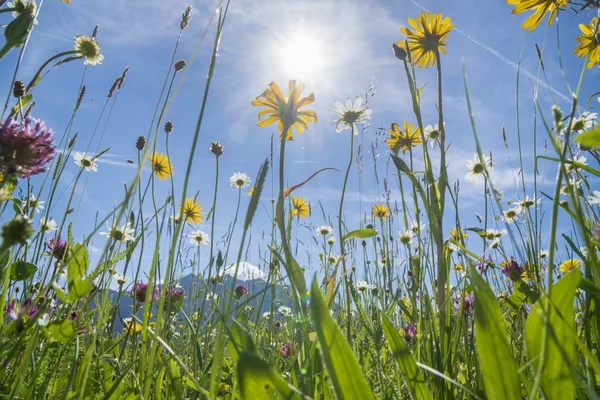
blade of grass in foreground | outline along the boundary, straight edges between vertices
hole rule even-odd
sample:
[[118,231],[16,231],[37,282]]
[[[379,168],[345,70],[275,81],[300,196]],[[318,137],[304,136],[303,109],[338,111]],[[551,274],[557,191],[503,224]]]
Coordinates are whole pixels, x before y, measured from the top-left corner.
[[[548,300],[547,296],[540,298],[532,310],[526,322],[525,333],[528,352],[536,370],[541,370],[541,386],[547,399],[552,400],[566,400],[575,398],[575,383],[572,376],[572,367],[575,363],[576,352],[575,343],[575,334],[574,296],[582,274],[578,269],[561,278],[552,288],[550,301],[549,316],[543,314]],[[543,347],[541,339],[547,323],[550,330],[545,350]]]
[[433,399],[432,395],[425,383],[425,379],[423,373],[417,366],[414,358],[407,346],[395,327],[382,311],[383,326],[384,332],[390,346],[395,359],[402,374],[403,378],[411,393],[413,398],[421,400]]
[[349,399],[363,400],[374,399],[372,391],[348,342],[330,314],[328,309],[321,295],[318,284],[315,277],[311,289],[311,310],[325,367],[327,371],[338,399],[344,400]]
[[503,321],[500,306],[494,294],[490,288],[473,267],[470,267],[469,276],[472,283],[475,296],[475,337],[478,348],[478,354],[483,375],[485,392],[488,399],[521,399],[521,386],[517,372],[518,366],[513,357],[511,349],[506,339],[506,331]]

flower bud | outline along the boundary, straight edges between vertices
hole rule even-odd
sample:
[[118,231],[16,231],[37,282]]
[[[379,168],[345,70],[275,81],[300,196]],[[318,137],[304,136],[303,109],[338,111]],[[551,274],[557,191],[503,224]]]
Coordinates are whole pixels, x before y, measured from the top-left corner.
[[165,123],[164,129],[167,134],[171,134],[173,130],[173,122],[169,120]]
[[19,215],[18,215],[2,227],[2,236],[3,244],[9,247],[18,244],[22,245],[26,244],[28,238],[33,234],[33,230],[31,222],[28,217]]
[[220,157],[222,154],[223,156],[224,150],[223,145],[218,142],[212,142],[210,148],[210,152],[214,154],[215,156]]
[[180,60],[175,63],[175,72],[179,72],[180,71],[186,66],[186,61],[184,60]]
[[406,52],[403,48],[399,46],[395,43],[393,43],[393,50],[394,54],[399,60],[404,61],[406,60],[407,53]]
[[144,149],[146,145],[146,138],[143,136],[139,136],[137,140],[136,141],[136,148],[140,151]]

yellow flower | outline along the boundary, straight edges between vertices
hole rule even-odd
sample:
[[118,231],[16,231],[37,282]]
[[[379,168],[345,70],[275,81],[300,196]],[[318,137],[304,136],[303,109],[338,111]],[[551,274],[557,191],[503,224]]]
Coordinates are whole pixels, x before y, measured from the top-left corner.
[[464,272],[465,270],[464,266],[462,264],[458,263],[454,265],[453,268],[455,272]]
[[529,10],[534,10],[533,14],[528,17],[522,25],[522,29],[527,29],[532,32],[541,22],[546,14],[549,12],[548,25],[551,25],[559,8],[564,7],[568,5],[568,0],[507,0],[507,4],[514,5],[515,7],[511,13],[514,14],[519,14]]
[[204,214],[202,211],[204,207],[200,205],[196,199],[192,198],[185,199],[183,207],[181,207],[180,211],[185,219],[185,221],[194,224],[200,224],[202,221],[202,217]]
[[165,180],[172,176],[172,165],[169,161],[168,157],[163,153],[154,152],[148,156],[152,170],[160,180]]
[[291,212],[293,216],[297,216],[300,218],[302,218],[310,216],[310,206],[306,200],[298,196],[292,196],[292,208]]
[[[442,14],[436,14],[424,12],[415,19],[409,18],[408,22],[414,31],[409,28],[401,28],[401,32],[406,35],[411,56],[414,64],[421,68],[426,68],[436,65],[436,51],[446,54],[445,46],[446,44],[445,39],[454,27],[449,17],[442,19]],[[397,45],[404,49],[404,41],[399,41]]]
[[462,239],[466,239],[468,237],[467,233],[462,233],[455,227],[454,227],[449,230],[450,237],[451,236],[454,240],[459,241]]
[[598,18],[593,18],[588,25],[582,24],[578,25],[582,33],[576,38],[577,45],[575,48],[574,54],[579,58],[589,56],[587,68],[591,68],[595,65],[600,67],[600,27],[598,23]]
[[418,127],[415,128],[413,124],[409,124],[405,119],[404,124],[404,128],[402,131],[398,125],[394,122],[388,132],[392,136],[387,139],[386,143],[394,153],[397,153],[401,148],[403,153],[412,148],[422,143],[421,133]]
[[126,324],[123,328],[123,332],[126,333],[131,334],[138,333],[142,331],[142,325],[131,319],[127,319],[125,320]]
[[583,265],[582,261],[578,259],[569,259],[560,264],[559,269],[563,274],[571,271]]
[[263,127],[278,122],[281,141],[284,128],[288,127],[286,140],[293,140],[292,127],[301,133],[308,128],[308,122],[317,123],[317,116],[315,112],[311,110],[298,111],[299,109],[310,104],[314,103],[314,94],[310,93],[307,97],[299,97],[304,89],[304,85],[301,81],[289,80],[289,87],[287,100],[275,82],[271,82],[266,90],[251,103],[254,106],[265,107],[258,112],[259,123],[256,126]]
[[252,196],[252,195],[254,191],[254,186],[252,186],[247,192],[248,195],[251,196]]
[[373,205],[372,209],[374,217],[382,219],[388,218],[392,217],[389,208],[383,203],[379,203],[381,204],[377,204]]

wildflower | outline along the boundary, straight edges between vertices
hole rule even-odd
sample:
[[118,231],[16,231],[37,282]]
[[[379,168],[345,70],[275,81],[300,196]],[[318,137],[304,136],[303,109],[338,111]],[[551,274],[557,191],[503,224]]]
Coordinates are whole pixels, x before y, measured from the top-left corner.
[[375,218],[383,219],[392,217],[389,208],[383,203],[379,203],[381,204],[377,204],[373,205],[372,210],[373,214]]
[[329,111],[339,117],[339,118],[331,124],[336,123],[336,131],[339,133],[346,129],[352,129],[353,134],[358,135],[358,132],[356,128],[356,124],[359,123],[365,124],[367,120],[371,118],[372,110],[367,108],[367,104],[363,105],[364,99],[358,95],[353,105],[350,99],[347,99],[345,105],[339,102],[334,103],[335,109]]
[[581,187],[582,179],[575,179],[571,177],[568,177],[568,181],[567,182],[561,189],[561,194],[564,195],[568,195],[571,189],[573,189],[576,193]]
[[29,208],[37,213],[44,209],[43,204],[46,202],[38,200],[36,196],[32,193],[29,198]]
[[519,280],[524,271],[523,269],[516,261],[512,256],[510,260],[505,260],[499,264],[503,267],[502,272],[504,274],[516,283]]
[[460,248],[456,245],[454,243],[448,242],[447,245],[448,249],[451,253],[460,250]]
[[166,290],[165,295],[165,301],[173,305],[180,303],[183,300],[185,291],[178,285],[172,285]]
[[280,139],[283,138],[284,129],[287,129],[286,136],[286,140],[293,140],[292,128],[294,128],[300,133],[307,129],[310,122],[317,123],[317,116],[315,112],[311,110],[300,111],[301,108],[314,103],[314,94],[310,93],[307,97],[299,97],[304,89],[304,84],[299,81],[293,80],[289,80],[288,98],[285,98],[279,87],[275,82],[271,82],[266,90],[251,103],[253,106],[264,107],[258,114],[259,122],[257,126],[262,127],[267,126],[273,123],[277,122],[279,127]]
[[[31,12],[32,15],[35,15],[36,9],[36,5],[35,1],[27,0],[15,0],[7,3],[7,8],[11,8],[16,9],[11,13],[14,19],[18,18],[22,13],[27,13]],[[37,25],[37,19],[35,23]]]
[[501,202],[503,198],[503,193],[502,191],[497,189],[493,189],[493,194],[496,202]]
[[328,259],[329,264],[336,264],[340,258],[337,254],[329,254]]
[[200,246],[201,245],[205,245],[209,243],[209,235],[201,230],[191,232],[188,236],[191,244],[194,245]]
[[244,173],[234,173],[230,178],[230,182],[231,186],[235,188],[240,189],[247,187],[250,183],[250,179],[248,175]]
[[472,314],[474,306],[474,296],[471,294],[465,294],[463,298],[460,294],[453,296],[454,310],[455,308],[455,315],[458,315],[462,304],[463,314],[468,317]]
[[328,236],[333,234],[333,228],[330,226],[323,225],[317,227],[316,230],[317,235],[322,236]]
[[406,119],[402,130],[397,123],[393,123],[388,131],[391,137],[387,138],[386,143],[395,154],[400,150],[404,153],[414,147],[422,143],[422,140],[419,127],[415,128],[413,124],[409,124]]
[[202,217],[204,213],[202,211],[204,207],[200,205],[196,199],[192,198],[186,198],[184,203],[180,210],[184,217],[186,222],[194,224],[200,224],[202,221]]
[[121,285],[125,284],[128,280],[128,278],[121,274],[115,271],[113,274],[113,279],[120,285]]
[[280,353],[282,357],[287,358],[291,356],[294,352],[295,350],[295,346],[291,343],[293,342],[288,341],[288,342],[282,345],[280,349]]
[[[143,303],[146,299],[146,295],[148,288],[148,284],[141,281],[136,281],[130,293],[132,297],[134,297],[139,303]],[[153,288],[149,301],[153,301],[157,299],[159,295],[158,288]]]
[[237,299],[239,299],[249,293],[249,290],[247,286],[243,284],[238,284],[234,289],[234,294]]
[[414,233],[416,234],[420,231],[424,229],[425,229],[425,225],[423,223],[419,223],[416,221],[412,221],[410,226],[410,230]]
[[[424,134],[425,140],[429,142],[431,148],[435,148],[436,144],[439,143],[440,135],[441,135],[441,131],[438,124],[434,124],[433,126],[431,125],[427,125],[424,129]],[[444,125],[445,127],[445,122]]]
[[[442,14],[436,14],[424,12],[415,19],[409,18],[408,22],[414,31],[409,28],[401,28],[401,32],[406,35],[409,49],[414,64],[421,68],[426,68],[436,65],[436,58],[439,52],[446,54],[445,46],[446,44],[445,40],[454,26],[451,22],[449,17],[442,19]],[[401,41],[396,44],[403,46]]]
[[514,14],[519,14],[532,9],[534,12],[525,21],[522,26],[522,29],[532,31],[540,24],[546,14],[550,13],[548,20],[548,26],[551,25],[559,8],[567,6],[569,0],[507,0],[507,4],[514,5],[515,7],[511,13]]
[[55,220],[51,219],[47,219],[41,216],[40,221],[40,230],[45,233],[48,233],[57,230],[57,223]]
[[334,245],[336,241],[335,237],[331,237],[327,238],[327,243],[332,246],[333,245]]
[[17,215],[2,227],[1,238],[2,236],[3,245],[9,247],[18,244],[23,245],[27,243],[27,240],[33,233],[31,222],[27,216]]
[[484,155],[482,160],[478,154],[474,155],[474,156],[472,161],[467,161],[466,168],[470,171],[466,176],[465,174],[465,179],[472,181],[477,181],[480,176],[483,175],[486,169],[492,169],[492,165],[491,160],[488,156]]
[[593,190],[593,196],[589,196],[588,199],[589,204],[592,205],[596,205],[600,204],[600,191]]
[[55,258],[60,261],[64,259],[67,253],[68,246],[68,242],[62,239],[60,235],[56,236],[58,237],[53,237],[48,240],[47,245],[50,251],[50,254]]
[[496,238],[489,242],[488,247],[491,249],[495,249],[499,247],[501,243],[501,242],[500,238]]
[[583,265],[582,261],[578,259],[569,259],[560,264],[559,269],[559,271],[563,273],[564,274],[578,268]]
[[372,285],[362,280],[358,280],[355,284],[356,289],[360,292],[363,292],[367,290],[371,290],[375,288],[375,285]]
[[548,250],[540,250],[539,254],[539,258],[544,259],[548,257]]
[[142,325],[138,323],[134,320],[131,318],[126,318],[124,319],[123,320],[123,332],[128,334],[132,334],[141,332],[142,330]]
[[262,314],[262,315],[264,319],[268,319],[272,318],[273,313],[272,315],[271,311],[267,311]]
[[464,264],[458,263],[453,266],[453,270],[456,272],[464,273],[465,271],[465,269],[463,265]]
[[146,145],[146,138],[143,136],[138,136],[137,140],[135,145],[136,149],[140,151],[144,149]]
[[404,331],[404,336],[407,341],[411,341],[417,334],[417,329],[415,325],[410,322],[409,322],[407,326],[401,329]]
[[134,230],[131,226],[131,222],[126,222],[120,229],[117,225],[115,220],[112,226],[108,226],[108,232],[101,232],[100,234],[110,239],[124,243],[134,240],[133,232],[134,234]]
[[468,234],[464,232],[461,232],[457,227],[453,227],[448,231],[450,235],[454,240],[459,241],[466,239],[468,236]]
[[155,174],[160,180],[165,180],[172,176],[173,167],[169,160],[169,158],[163,153],[154,152],[148,156],[152,170]]
[[254,188],[256,187],[252,186],[251,188],[247,190],[247,194],[250,196],[252,196],[254,192]]
[[209,147],[210,152],[214,154],[217,158],[224,154],[224,150],[223,145],[218,142],[212,142],[210,148]]
[[[572,160],[568,160],[574,163],[582,164],[583,166],[587,166],[587,158],[584,156],[575,155]],[[581,169],[580,167],[574,164],[569,163],[565,163],[564,165],[567,172],[578,171],[582,170]]]
[[581,34],[575,39],[578,43],[575,48],[574,53],[578,58],[588,57],[588,61],[587,68],[591,68],[595,65],[600,67],[600,32],[599,30],[598,17],[593,17],[589,24],[579,24],[579,29],[581,30]]
[[408,246],[413,244],[414,231],[410,230],[411,229],[400,232],[399,233],[399,239],[401,243]]
[[519,207],[514,207],[502,212],[503,213],[503,220],[508,223],[512,223],[516,221],[517,218],[523,210]]
[[86,153],[78,152],[74,152],[73,155],[75,162],[77,166],[85,168],[86,171],[93,171],[93,172],[97,171],[97,165],[94,158]]
[[530,208],[540,204],[541,203],[541,199],[536,199],[535,195],[533,198],[528,198],[530,197],[526,195],[524,199],[517,202],[517,206],[522,210],[527,210]]
[[292,309],[289,307],[283,306],[279,306],[278,308],[278,312],[283,316],[288,317],[292,315]]
[[79,35],[74,37],[74,51],[79,55],[85,57],[85,61],[84,64],[94,66],[98,64],[102,64],[104,57],[100,52],[100,46],[95,38],[87,35]]
[[48,128],[39,120],[26,118],[21,123],[8,117],[0,127],[0,169],[2,173],[15,173],[22,178],[27,178],[46,171],[45,165],[51,161],[55,152],[54,143],[52,138],[53,132]]
[[174,66],[175,72],[179,72],[180,71],[184,69],[186,65],[186,61],[184,60],[178,60],[175,64]]
[[310,216],[310,206],[308,202],[304,199],[298,196],[292,196],[292,208],[291,212],[293,216],[298,216],[298,218],[302,218]]
[[177,213],[177,214],[168,216],[170,217],[168,218],[175,224],[179,223],[181,219],[181,214]]
[[27,298],[23,304],[19,306],[14,299],[9,303],[5,306],[5,310],[12,320],[16,321],[23,316],[30,318],[34,317],[39,311],[35,304],[32,305],[33,302],[31,298]]

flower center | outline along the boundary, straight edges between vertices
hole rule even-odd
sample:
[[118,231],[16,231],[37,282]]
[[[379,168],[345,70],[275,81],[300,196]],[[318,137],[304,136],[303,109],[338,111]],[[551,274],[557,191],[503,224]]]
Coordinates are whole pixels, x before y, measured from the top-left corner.
[[516,212],[514,211],[508,211],[506,215],[509,218],[514,218],[516,216]]
[[440,134],[441,133],[437,130],[430,131],[429,138],[433,140],[437,140],[439,138]]
[[239,179],[236,182],[237,186],[243,186],[245,182],[243,181],[245,180]]
[[85,167],[90,167],[92,164],[90,160],[86,159],[82,159],[81,162],[81,164]]
[[355,122],[359,119],[363,112],[361,111],[360,111],[351,110],[347,111],[343,114],[342,119],[345,123],[351,124]]
[[484,169],[483,165],[478,163],[479,164],[475,164],[472,169],[472,172],[476,174],[480,174],[483,173]]

